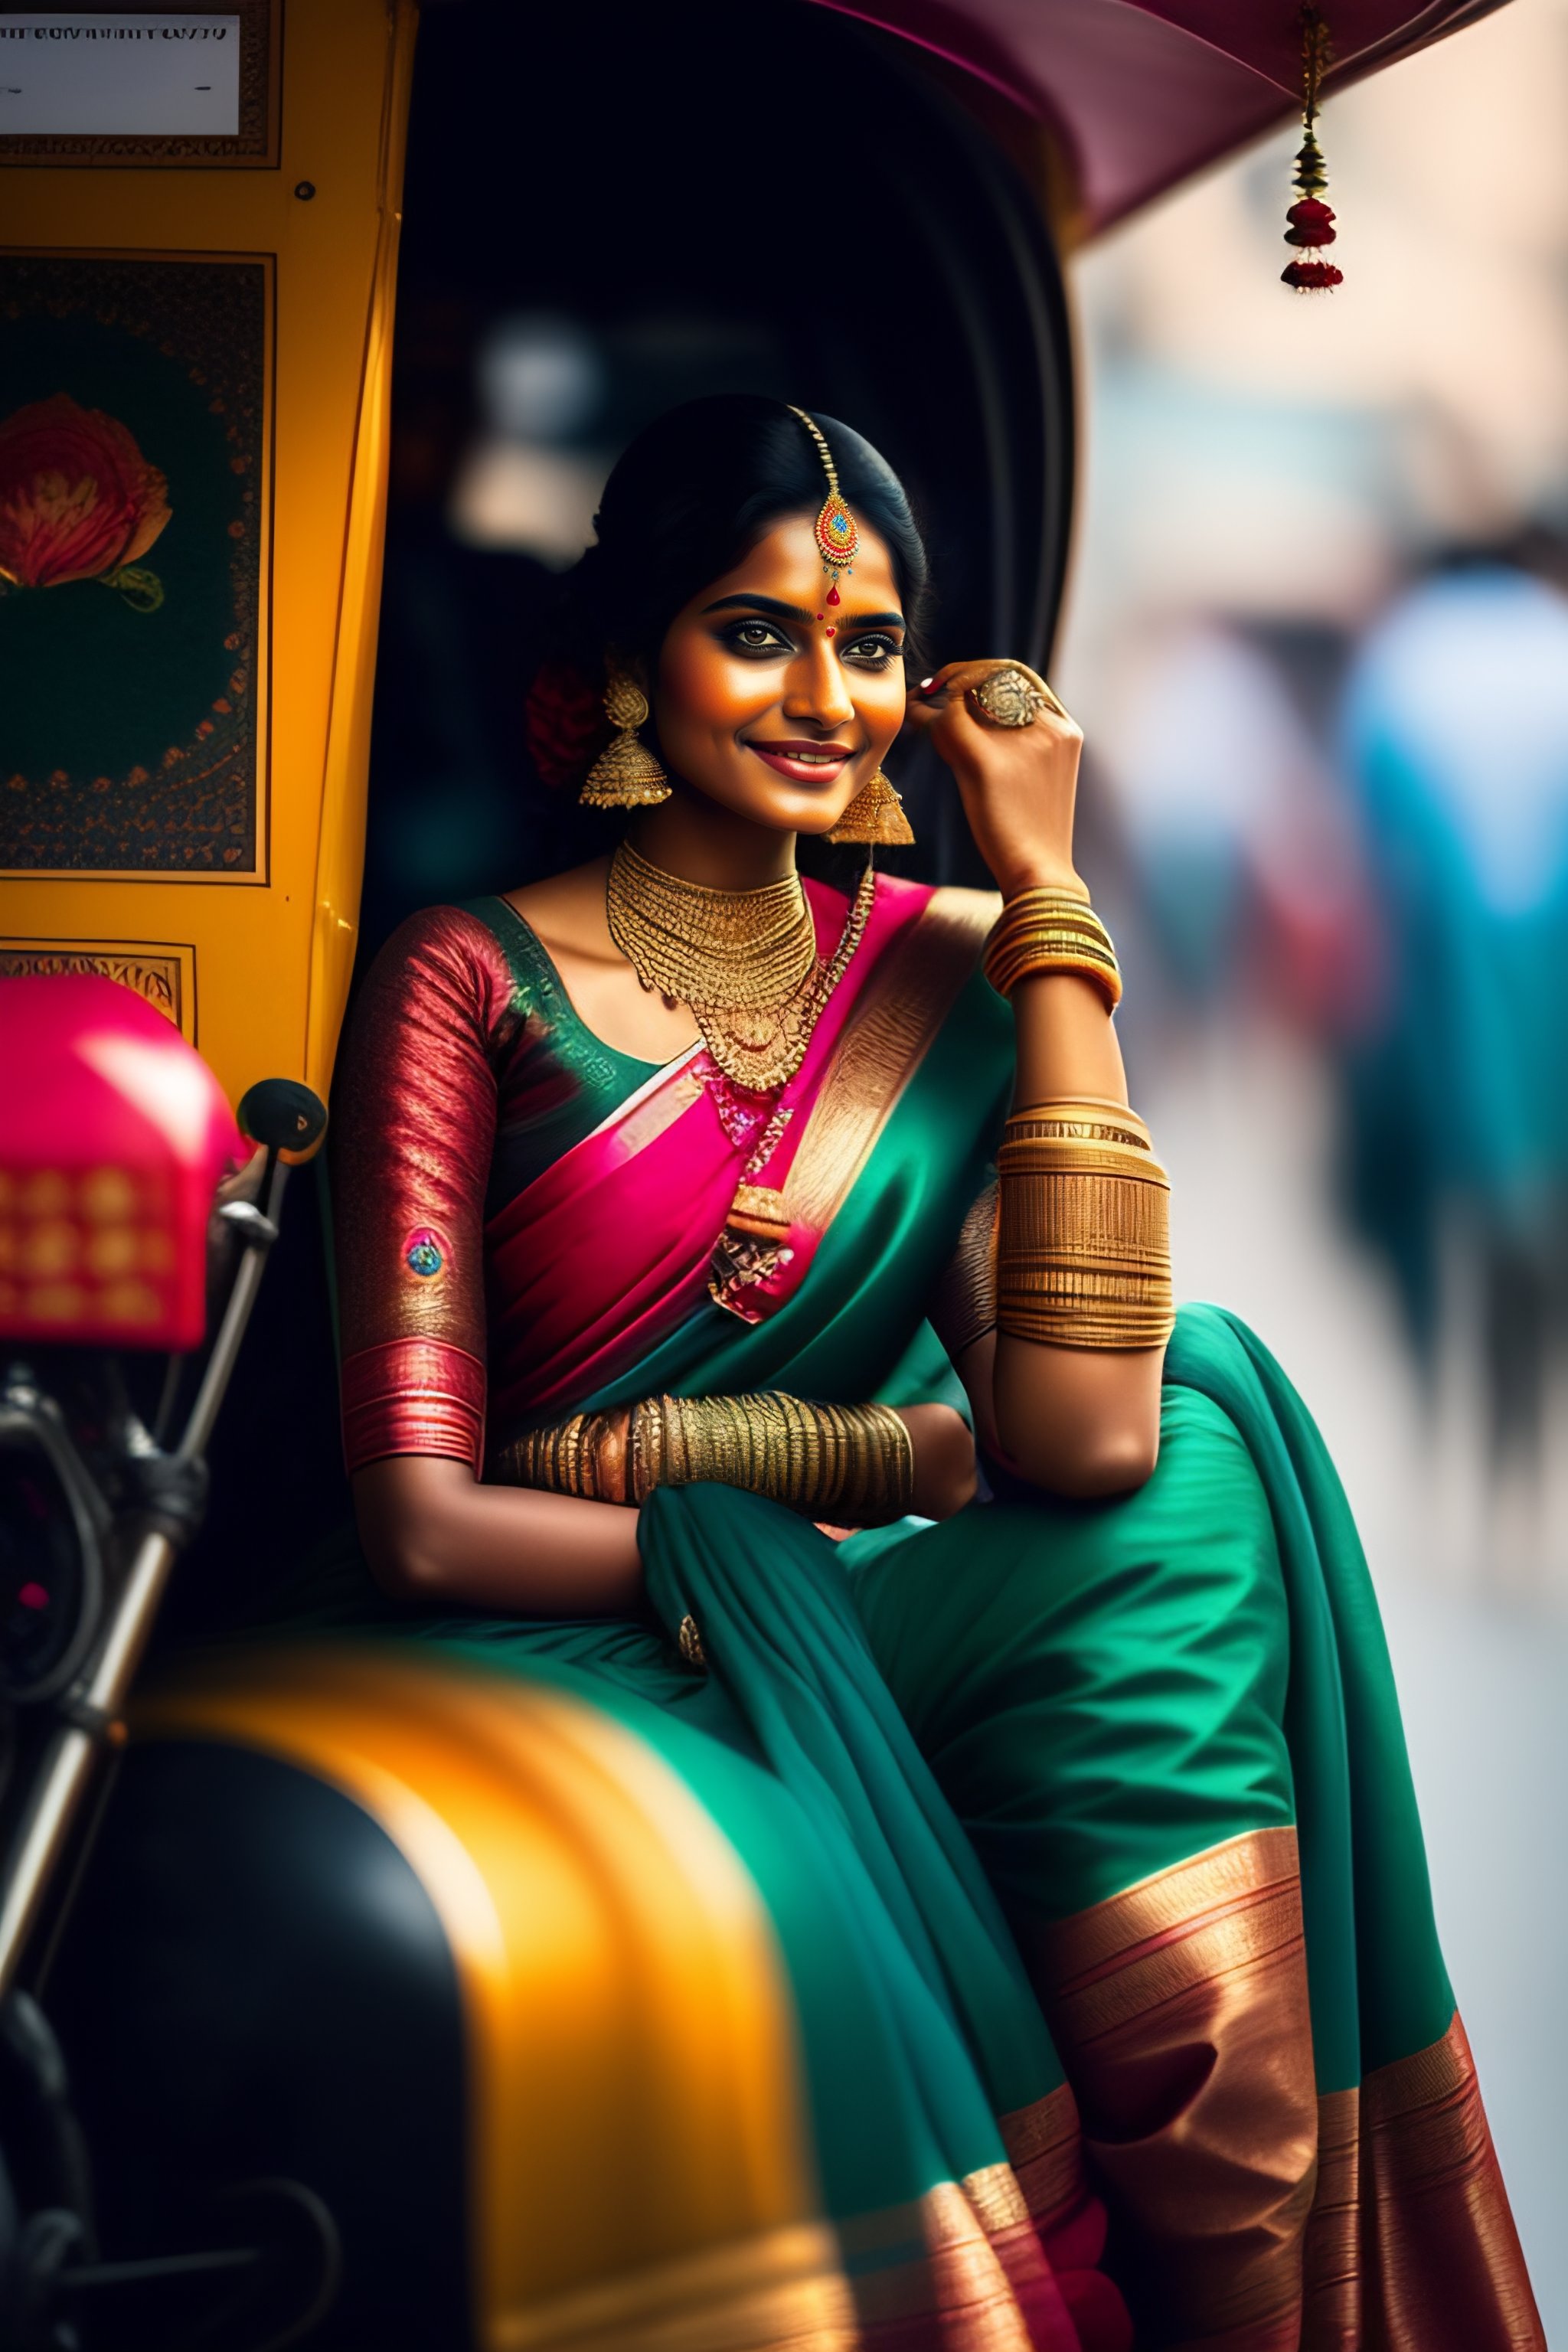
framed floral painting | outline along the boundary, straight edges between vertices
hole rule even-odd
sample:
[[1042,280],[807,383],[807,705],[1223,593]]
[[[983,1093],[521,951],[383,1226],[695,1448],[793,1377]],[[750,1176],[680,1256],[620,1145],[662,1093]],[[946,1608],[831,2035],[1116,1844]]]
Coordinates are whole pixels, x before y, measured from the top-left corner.
[[266,752],[272,266],[269,256],[0,253],[0,669],[7,679],[0,736],[0,867],[10,872],[266,881]]

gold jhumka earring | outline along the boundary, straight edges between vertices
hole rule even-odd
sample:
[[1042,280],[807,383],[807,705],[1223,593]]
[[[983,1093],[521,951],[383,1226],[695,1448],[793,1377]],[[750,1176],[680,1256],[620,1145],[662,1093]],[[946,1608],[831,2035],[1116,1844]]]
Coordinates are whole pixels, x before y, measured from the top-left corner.
[[825,837],[834,844],[858,843],[886,845],[910,844],[916,838],[902,804],[902,798],[880,767],[846,808],[837,823]]
[[579,797],[582,804],[601,808],[629,808],[658,803],[670,797],[671,786],[660,762],[640,740],[637,731],[649,718],[649,703],[632,677],[618,672],[612,675],[603,698],[605,714],[619,731],[596,760],[584,781]]
[[[815,536],[829,586],[825,601],[829,608],[840,604],[838,579],[849,576],[858,547],[858,528],[842,496],[828,443],[815,421],[805,410],[789,405],[814,442],[826,474],[828,494],[815,521]],[[896,788],[879,767],[826,836],[831,842],[892,845],[911,843],[915,838]]]

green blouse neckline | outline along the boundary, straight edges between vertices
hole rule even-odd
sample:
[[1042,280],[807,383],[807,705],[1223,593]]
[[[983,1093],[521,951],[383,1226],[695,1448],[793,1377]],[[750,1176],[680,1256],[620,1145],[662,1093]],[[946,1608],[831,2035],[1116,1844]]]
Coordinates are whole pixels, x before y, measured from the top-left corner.
[[[574,1031],[584,1048],[622,1070],[634,1074],[633,1086],[639,1085],[668,1064],[634,1056],[608,1044],[588,1026],[576,1008],[547,949],[522,916],[500,894],[492,894],[482,901],[471,902],[471,909],[490,926],[507,950],[516,976],[531,982],[537,992],[541,1011],[553,1024]],[[500,922],[489,912],[490,908],[500,910]]]

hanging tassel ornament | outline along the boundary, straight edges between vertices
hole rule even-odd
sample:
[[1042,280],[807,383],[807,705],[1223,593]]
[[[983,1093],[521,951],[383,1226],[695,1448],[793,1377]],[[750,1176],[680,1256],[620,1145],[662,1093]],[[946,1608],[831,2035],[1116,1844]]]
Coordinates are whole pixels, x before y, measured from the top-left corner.
[[1302,71],[1304,142],[1297,155],[1294,183],[1300,197],[1288,210],[1285,241],[1300,250],[1281,272],[1281,282],[1298,291],[1329,291],[1342,282],[1342,270],[1321,257],[1321,250],[1336,241],[1335,214],[1324,200],[1328,184],[1323,156],[1315,131],[1321,83],[1332,54],[1328,31],[1315,5],[1308,5],[1302,11]]

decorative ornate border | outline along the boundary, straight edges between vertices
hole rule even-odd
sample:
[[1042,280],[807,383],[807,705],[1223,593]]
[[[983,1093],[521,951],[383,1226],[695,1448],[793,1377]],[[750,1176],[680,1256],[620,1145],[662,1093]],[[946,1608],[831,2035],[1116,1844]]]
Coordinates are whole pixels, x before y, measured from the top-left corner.
[[[0,135],[0,167],[61,168],[166,168],[173,167],[276,169],[279,162],[282,14],[284,0],[178,0],[178,13],[194,16],[237,16],[240,18],[239,127],[237,136],[86,134]],[[84,0],[26,0],[30,13],[42,16],[83,13]],[[100,12],[126,16],[170,13],[146,5],[120,6],[117,0],[99,0]]]
[[[268,885],[270,865],[271,557],[276,331],[276,257],[267,253],[0,247],[0,289],[11,278],[11,297],[0,314],[13,333],[32,303],[95,309],[100,318],[118,310],[141,284],[134,333],[182,331],[187,318],[174,308],[178,273],[191,268],[207,274],[215,294],[198,305],[204,348],[188,345],[184,356],[208,368],[214,397],[226,396],[231,409],[229,437],[251,464],[244,478],[255,488],[230,527],[233,610],[226,646],[239,664],[229,692],[246,697],[250,714],[243,730],[227,712],[221,740],[209,719],[205,740],[207,773],[184,780],[212,786],[226,761],[238,782],[243,829],[224,845],[233,861],[91,865],[14,862],[13,836],[0,831],[0,877],[15,880],[199,881],[241,887]],[[261,343],[253,359],[226,338],[234,325],[235,303],[217,294],[219,273],[228,273],[237,300],[240,271],[259,272]],[[20,824],[24,809],[8,797],[5,814],[12,825]],[[26,779],[7,779],[12,793],[26,793]],[[35,285],[26,283],[34,265],[46,265]],[[209,845],[217,840],[217,827],[208,824]]]
[[125,940],[0,937],[0,980],[32,976],[95,973],[129,987],[163,1013],[193,1045],[196,1043],[195,946],[192,943]]

